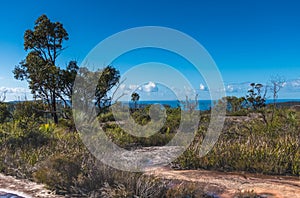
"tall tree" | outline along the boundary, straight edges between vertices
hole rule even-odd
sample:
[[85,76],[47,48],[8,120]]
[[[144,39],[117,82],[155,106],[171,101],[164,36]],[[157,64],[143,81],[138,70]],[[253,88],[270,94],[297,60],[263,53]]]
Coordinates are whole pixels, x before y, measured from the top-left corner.
[[66,68],[67,69],[60,69],[58,79],[59,77],[59,84],[58,88],[59,92],[58,97],[64,102],[65,106],[71,106],[72,104],[72,98],[74,81],[79,70],[79,66],[78,66],[76,61],[70,61]]
[[34,30],[26,30],[24,36],[24,48],[28,53],[25,60],[21,61],[19,65],[15,67],[13,72],[16,79],[23,80],[27,80],[28,82],[34,98],[39,98],[47,103],[50,111],[55,123],[58,123],[57,104],[57,100],[61,95],[61,84],[60,79],[62,72],[56,65],[57,58],[64,49],[62,45],[64,41],[68,40],[68,33],[60,22],[51,22],[46,15],[41,15],[35,22]]
[[76,78],[75,94],[74,101],[75,99],[77,106],[79,103],[81,107],[85,112],[93,106],[90,105],[91,101],[97,107],[98,113],[104,112],[111,105],[113,92],[111,95],[109,93],[113,87],[119,84],[120,75],[119,71],[115,68],[111,66],[106,66],[105,68],[94,71],[90,71],[87,67],[83,67],[79,68]]
[[99,71],[100,76],[99,77],[98,83],[96,88],[95,97],[96,103],[95,103],[99,109],[100,112],[107,109],[107,107],[111,106],[112,98],[108,93],[112,90],[111,89],[119,83],[120,78],[120,74],[119,70],[118,70],[112,66],[106,66],[105,68]]

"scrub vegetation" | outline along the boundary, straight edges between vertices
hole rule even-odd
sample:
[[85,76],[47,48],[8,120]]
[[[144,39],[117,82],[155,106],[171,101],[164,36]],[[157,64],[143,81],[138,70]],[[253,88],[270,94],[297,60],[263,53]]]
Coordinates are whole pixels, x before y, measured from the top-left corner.
[[[109,138],[116,144],[124,148],[129,149],[156,146],[162,146],[168,143],[178,132],[182,111],[188,111],[182,107],[173,108],[166,105],[166,120],[162,128],[155,134],[147,138],[143,137],[136,137],[125,132],[116,122],[113,114],[108,107],[112,106],[112,99],[109,94],[112,88],[119,85],[120,72],[111,65],[92,73],[86,68],[78,68],[76,61],[71,61],[66,68],[62,69],[56,65],[56,59],[63,50],[63,41],[68,40],[68,34],[61,23],[50,21],[47,16],[43,15],[37,19],[33,30],[26,30],[24,38],[24,47],[28,53],[26,57],[13,72],[17,80],[27,80],[34,96],[35,101],[0,102],[0,172],[46,184],[48,188],[58,194],[85,197],[215,197],[206,193],[201,189],[197,189],[194,184],[182,184],[147,176],[140,173],[126,172],[114,169],[100,162],[90,153],[82,142],[74,124],[71,108],[72,104],[72,89],[76,75],[82,78],[98,78],[94,99],[97,110],[99,123]],[[195,139],[189,147],[180,157],[170,164],[170,167],[181,169],[200,169],[224,171],[241,171],[255,173],[300,176],[300,113],[298,104],[281,104],[276,102],[280,85],[274,81],[277,87],[273,88],[274,103],[266,106],[267,87],[258,83],[252,83],[245,97],[230,96],[217,101],[214,108],[226,103],[227,107],[226,118],[222,133],[212,150],[205,157],[199,157],[199,151],[210,121],[210,110],[202,111],[194,109],[200,116],[200,123],[195,132]],[[133,107],[129,110],[131,116],[139,125],[145,125],[151,121],[149,105],[139,106],[139,94],[135,92],[132,96]],[[257,197],[255,192],[238,193],[236,197]],[[182,102],[183,106],[194,101],[187,100]],[[122,104],[120,102],[120,114],[126,113],[126,108],[122,113]],[[197,106],[189,105],[190,109]],[[78,90],[83,92],[87,90]]]

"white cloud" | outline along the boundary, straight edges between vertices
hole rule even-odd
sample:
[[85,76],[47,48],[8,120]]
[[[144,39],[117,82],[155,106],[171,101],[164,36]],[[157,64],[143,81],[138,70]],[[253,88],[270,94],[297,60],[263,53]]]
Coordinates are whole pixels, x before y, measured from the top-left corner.
[[291,81],[287,82],[289,84],[293,87],[300,87],[300,79],[296,79],[292,80],[289,80]]
[[199,89],[202,91],[206,90],[206,88],[202,83],[199,85]]
[[31,91],[27,88],[19,87],[0,87],[0,95],[3,99],[4,97],[3,93],[4,95],[5,93],[5,101],[23,100],[28,99],[32,99]]
[[[155,94],[165,94],[165,90],[154,82],[150,81],[143,85],[127,84],[123,84],[119,87],[120,89],[120,93],[124,94],[125,92],[129,97],[132,92],[136,91],[140,93],[144,92],[150,96],[149,94],[154,97]],[[197,90],[192,90],[189,86],[175,87],[171,87],[170,89],[178,98],[183,99],[187,96],[191,97],[197,93],[201,99],[205,98],[209,98],[211,93],[221,92],[218,90],[209,90],[207,86],[203,83],[200,83]],[[234,95],[238,97],[246,95],[249,88],[251,88],[250,85],[251,82],[231,82],[229,83],[225,83],[224,86],[227,95]],[[287,94],[293,95],[291,97],[299,97],[300,89],[300,78],[295,79],[290,79],[283,83],[283,86],[279,94],[279,97],[288,97]],[[270,87],[268,87],[267,97],[271,95]]]
[[241,92],[247,92],[247,91],[249,87],[249,83],[230,83],[232,84],[228,84],[225,86],[226,92],[232,93]]
[[183,92],[185,95],[186,97],[186,95],[190,96],[191,95],[195,95],[196,94],[196,90],[189,86],[183,86]]
[[287,82],[283,82],[282,85],[282,87],[286,87],[287,86]]
[[235,92],[235,89],[233,85],[227,85],[226,90],[226,91],[231,92]]
[[129,87],[129,91],[130,89],[132,91],[138,89],[138,85],[130,84],[132,85],[129,85],[128,89]]
[[[300,92],[300,78],[296,79],[290,79],[284,82],[283,81],[282,88],[279,93],[279,97],[285,97],[288,95],[292,95],[292,97],[298,97],[299,99],[299,95],[295,94]],[[227,94],[231,95],[231,94],[239,96],[245,96],[250,87],[250,82],[244,82],[242,83],[229,83],[225,85],[226,90]],[[272,92],[270,89],[272,85],[270,83],[268,88],[267,95],[271,97]]]
[[283,91],[292,92],[296,92],[300,91],[300,79],[290,79],[283,83],[282,90]]
[[20,94],[20,93],[22,94],[30,92],[30,90],[26,88],[18,87],[12,88],[4,87],[0,87],[0,92],[4,93],[5,92],[8,94]]
[[150,81],[150,82],[142,86],[142,91],[147,92],[158,92],[158,88],[156,84],[155,83]]
[[155,83],[150,81],[146,84],[142,85],[128,84],[130,85],[125,84],[121,84],[116,91],[114,97],[114,99],[118,98],[125,99],[126,101],[126,97],[130,96],[132,92],[138,91],[139,92],[144,92],[148,94],[155,92],[158,92],[158,87]]

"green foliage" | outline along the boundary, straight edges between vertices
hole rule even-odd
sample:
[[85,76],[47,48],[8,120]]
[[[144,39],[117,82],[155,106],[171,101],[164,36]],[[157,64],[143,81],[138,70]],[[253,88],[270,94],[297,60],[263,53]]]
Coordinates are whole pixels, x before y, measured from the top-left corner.
[[0,123],[3,123],[9,121],[12,117],[11,113],[9,109],[9,105],[7,103],[1,102],[0,103]]
[[[246,96],[247,101],[249,102],[251,106],[254,110],[261,109],[261,108],[266,106],[266,97],[267,89],[263,90],[263,85],[259,83],[250,83],[251,89],[248,90],[248,94]],[[264,92],[264,93],[261,92],[265,91]]]
[[[14,112],[18,119],[0,124],[0,170],[4,173],[32,179],[47,184],[49,188],[60,194],[72,194],[83,197],[103,197],[107,196],[128,197],[136,195],[140,197],[180,197],[211,197],[191,184],[180,184],[163,181],[153,178],[146,178],[137,173],[119,171],[104,165],[92,156],[82,143],[78,133],[70,129],[71,121],[62,119],[58,125],[47,121],[30,107],[38,104],[28,102],[20,104],[19,110]],[[269,174],[300,175],[300,165],[299,112],[289,109],[281,109],[275,112],[272,125],[265,125],[261,111],[265,111],[266,119],[271,119],[271,111],[265,108],[259,112],[251,112],[248,116],[238,117],[228,116],[225,123],[224,130],[214,148],[205,157],[199,158],[199,148],[209,126],[210,114],[202,113],[199,127],[194,141],[188,149],[173,164],[182,169],[196,169],[201,168],[226,171],[244,171]],[[180,122],[181,109],[165,107],[167,116],[166,122],[161,131],[148,138],[144,138],[132,136],[122,130],[113,120],[113,116],[111,112],[100,114],[101,124],[107,135],[115,143],[123,147],[132,149],[137,146],[162,146],[169,142],[176,133]],[[131,115],[141,123],[148,121],[149,107],[136,109]],[[242,193],[241,197],[252,194]],[[31,113],[32,117],[25,117]],[[23,108],[26,112],[20,112]]]
[[248,107],[246,98],[242,97],[238,97],[240,98],[233,96],[226,96],[228,97],[223,97],[223,98],[217,101],[217,105],[227,104],[226,105],[226,107],[227,115],[236,116],[243,116],[247,115],[248,112],[247,107]]
[[70,192],[70,187],[74,185],[73,181],[74,182],[78,176],[81,170],[81,166],[80,161],[76,159],[76,156],[57,155],[51,157],[42,164],[36,172],[34,172],[33,176],[36,181],[48,185],[52,190],[56,190],[59,194]]
[[166,144],[173,138],[175,134],[173,133],[167,133],[163,134],[159,132],[149,137],[138,137],[131,135],[127,133],[116,124],[104,124],[103,128],[107,136],[116,144],[122,147],[129,148],[127,147],[146,146],[144,147],[153,146],[162,146]]
[[63,194],[78,194],[85,196],[102,188],[105,182],[108,182],[114,189],[116,181],[121,187],[123,184],[130,193],[134,192],[135,184],[139,174],[124,172],[113,169],[98,162],[86,149],[82,143],[78,133],[74,131],[70,132],[68,126],[63,125],[61,121],[59,125],[51,124],[39,124],[32,121],[26,123],[28,125],[20,125],[20,121],[14,121],[5,123],[0,125],[0,168],[1,172],[19,177],[33,179],[48,185],[49,188],[54,190],[58,193]]
[[64,49],[62,45],[65,40],[68,40],[68,34],[61,23],[57,22],[51,22],[46,15],[42,15],[37,19],[33,30],[26,30],[24,36],[24,48],[28,53],[24,61],[21,61],[19,66],[15,67],[13,72],[17,80],[26,80],[29,84],[29,86],[35,98],[39,98],[46,102],[48,105],[55,123],[58,122],[57,110],[56,108],[57,98],[63,98],[62,89],[66,87],[59,86],[62,84],[66,84],[66,82],[62,83],[60,81],[64,80],[65,75],[62,77],[60,68],[56,66],[56,60],[59,55]]
[[246,109],[240,109],[240,110],[233,112],[228,113],[227,115],[232,116],[247,116],[249,113],[250,112]]
[[7,123],[1,126],[0,132],[5,135],[5,139],[2,139],[3,143],[2,147],[3,146],[7,146],[13,149],[17,148],[18,147],[25,147],[30,145],[30,147],[38,147],[41,145],[47,144],[51,138],[49,133],[44,133],[40,132],[38,128],[38,124],[31,120],[26,120],[26,125],[24,121],[16,121]]
[[99,114],[98,118],[100,122],[110,122],[115,121],[113,113],[110,111],[106,113]]
[[[123,184],[119,184],[109,185],[109,183],[105,182],[102,188],[100,189],[101,193],[98,195],[104,198],[118,197],[119,198],[128,198],[133,196],[133,192],[128,191],[124,185]],[[95,197],[95,195],[92,196]]]
[[48,122],[47,124],[43,124],[39,127],[39,131],[44,134],[49,134],[49,135],[53,134],[54,131],[56,126],[54,123],[49,124]]
[[[166,121],[160,130],[155,134],[147,138],[143,137],[137,137],[133,136],[126,132],[119,126],[113,121],[115,121],[113,113],[111,112],[102,113],[98,116],[99,120],[102,124],[103,128],[107,135],[109,137],[117,144],[122,147],[141,146],[161,146],[167,144],[174,136],[178,129],[180,124],[181,114],[181,108],[172,108],[168,106],[165,106],[166,112]],[[150,104],[142,108],[138,108],[131,112],[131,115],[137,124],[144,125],[148,124],[151,120],[150,115]],[[128,113],[125,108],[123,113],[122,108],[118,108],[122,111],[118,111],[118,117],[122,117],[121,113],[125,115]],[[151,113],[154,113],[155,108],[151,108]],[[145,130],[144,133],[148,133]]]
[[95,71],[91,71],[86,67],[81,67],[78,72],[76,79],[76,97],[72,99],[76,101],[77,109],[83,109],[85,112],[92,108],[92,104],[89,102],[95,100],[94,106],[96,105],[99,114],[107,112],[107,110],[111,103],[112,98],[109,93],[113,87],[119,83],[120,75],[119,71],[115,68],[111,66],[107,66],[102,69],[98,69]]
[[[296,118],[292,110],[282,110],[274,116],[274,125],[266,125],[258,112],[257,117],[253,117],[250,121],[234,121],[229,117],[225,123],[224,131],[219,138],[219,140],[210,152],[205,156],[201,158],[198,155],[200,145],[203,138],[201,137],[203,133],[200,130],[195,140],[195,141],[187,151],[176,161],[182,168],[193,169],[201,168],[228,171],[244,171],[268,174],[279,174],[300,175],[299,163],[300,159],[299,119]],[[203,130],[206,131],[207,127]]]
[[139,195],[137,196],[145,198],[158,197],[164,197],[165,193],[166,195],[167,186],[167,182],[158,178],[150,176],[144,175],[142,175],[138,180],[136,184],[136,195]]
[[96,104],[100,110],[104,109],[112,104],[111,103],[112,98],[108,96],[108,92],[119,82],[120,76],[120,72],[115,68],[111,66],[107,66],[100,72],[101,74],[100,78],[99,78],[95,93]]
[[260,196],[252,190],[247,190],[249,191],[241,191],[237,193],[236,193],[234,197],[237,198],[260,198],[263,196]]
[[140,97],[138,93],[134,92],[133,94],[132,92],[131,99],[133,101],[135,105],[135,109],[137,109],[137,102],[139,101]]
[[177,183],[173,182],[172,187],[167,190],[165,196],[167,198],[186,198],[184,197],[193,198],[213,198],[215,197],[213,194],[211,195],[208,194],[204,192],[204,191],[201,187],[200,188],[198,183],[198,185],[194,183],[188,182],[180,182],[178,181]]
[[[181,117],[181,111],[180,107],[174,108],[168,107],[170,106],[165,106],[166,114],[166,121],[164,125],[160,130],[160,133],[164,134],[165,133],[176,133],[177,129],[179,128]],[[141,125],[145,125],[151,121],[151,118],[149,114],[150,108],[152,106],[148,105],[142,108],[139,108],[135,110],[131,113],[132,118],[136,121],[135,122]]]
[[29,120],[34,120],[37,122],[41,122],[41,119],[46,116],[47,116],[44,112],[46,108],[46,106],[41,102],[43,101],[22,101],[24,102],[19,102],[14,105],[13,117],[14,119],[19,121],[24,120],[26,123],[28,119]]
[[145,125],[149,123],[151,119],[149,113],[150,106],[148,106],[148,107],[136,109],[131,113],[132,118],[136,121],[135,122],[141,125]]
[[191,100],[187,95],[185,101],[180,101],[181,105],[182,105],[184,110],[186,110],[191,113],[195,110],[196,110],[199,104],[198,99],[198,94],[196,94],[194,100]]

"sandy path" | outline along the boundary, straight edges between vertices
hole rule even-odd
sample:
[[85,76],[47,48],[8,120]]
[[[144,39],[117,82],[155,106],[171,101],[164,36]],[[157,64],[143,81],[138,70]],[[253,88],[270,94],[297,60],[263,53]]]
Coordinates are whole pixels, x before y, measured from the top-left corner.
[[31,198],[37,197],[42,198],[46,197],[49,198],[60,197],[62,196],[55,195],[50,191],[45,189],[44,185],[35,183],[27,180],[23,180],[17,179],[11,176],[6,176],[2,174],[0,174],[0,192],[3,192],[15,194],[26,198],[33,197]]
[[166,168],[161,168],[150,171],[146,173],[152,175],[165,179],[178,180],[196,182],[199,187],[211,194],[214,194],[222,198],[229,198],[234,197],[235,193],[243,191],[249,191],[253,190],[257,193],[263,197],[278,198],[300,198],[300,177],[274,176],[270,176],[251,174],[227,173],[219,172],[215,171],[195,170],[173,170]]
[[[214,171],[196,170],[174,170],[167,168],[159,168],[146,172],[145,174],[151,175],[165,179],[172,180],[178,180],[190,182],[195,182],[198,187],[205,190],[208,194],[214,194],[221,198],[230,198],[234,197],[234,194],[241,191],[249,191],[253,190],[263,197],[272,198],[300,198],[300,177],[274,176],[269,176],[252,174],[230,173],[226,173]],[[15,194],[25,198],[32,197],[37,197],[41,198],[46,197],[52,198],[57,197],[63,197],[61,196],[55,195],[50,191],[45,189],[44,185],[39,184],[26,180],[20,180],[13,177],[0,174],[0,192],[5,192]]]

